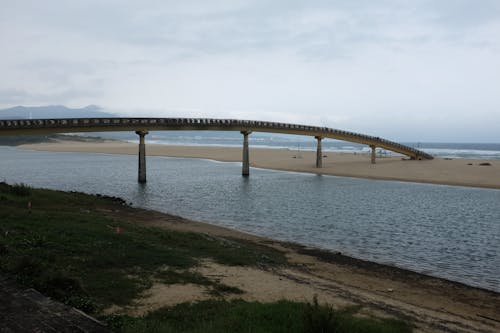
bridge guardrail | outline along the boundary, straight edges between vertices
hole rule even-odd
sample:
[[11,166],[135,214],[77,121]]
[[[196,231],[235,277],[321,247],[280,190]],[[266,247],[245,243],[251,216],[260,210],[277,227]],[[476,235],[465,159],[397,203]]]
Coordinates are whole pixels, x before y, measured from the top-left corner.
[[72,132],[86,131],[90,128],[99,128],[95,131],[108,131],[118,127],[133,130],[137,127],[144,127],[150,130],[161,130],[166,127],[171,130],[175,130],[179,127],[189,127],[193,129],[205,130],[209,129],[220,130],[242,130],[276,132],[281,133],[300,134],[310,136],[317,136],[355,142],[384,148],[418,159],[432,159],[433,156],[420,150],[378,137],[331,128],[286,123],[249,120],[202,118],[60,118],[56,119],[14,119],[0,120],[0,135],[8,135],[17,131],[34,132],[44,131],[51,133],[57,133]]

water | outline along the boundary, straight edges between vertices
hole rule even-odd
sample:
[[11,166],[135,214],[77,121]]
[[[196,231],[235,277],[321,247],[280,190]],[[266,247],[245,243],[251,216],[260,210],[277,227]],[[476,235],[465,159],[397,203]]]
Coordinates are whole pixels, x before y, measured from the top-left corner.
[[[174,145],[217,146],[242,147],[242,135],[236,131],[184,131],[170,130],[168,131],[151,131],[146,138],[148,143]],[[500,143],[444,143],[422,142],[409,142],[401,141],[397,138],[385,137],[383,138],[398,142],[419,149],[436,157],[449,158],[487,159],[500,160]],[[253,132],[249,138],[250,147],[297,150],[303,150],[316,151],[316,140],[310,136],[306,136],[282,134],[259,132]],[[327,139],[322,140],[322,147],[325,152],[356,153],[361,154],[368,154],[372,151],[368,146],[352,142]],[[99,136],[105,138],[116,139],[124,141],[137,142],[138,136],[132,131],[124,132],[100,132],[81,134],[82,135]],[[393,152],[379,148],[376,153],[383,155],[392,156],[402,156]],[[11,144],[12,141],[4,141],[4,144]],[[377,136],[374,132],[365,134]],[[0,136],[0,146],[3,140]]]
[[156,157],[148,157],[148,183],[143,186],[137,184],[137,156],[95,154],[34,152],[0,147],[0,179],[12,183],[22,182],[33,186],[105,194],[122,197],[135,205],[196,219],[282,240],[292,241],[338,251],[356,257],[397,266],[493,290],[500,292],[500,190],[495,190],[337,177],[253,169],[249,178],[241,178],[241,163],[223,163],[205,160]]
[[[150,133],[147,137],[148,143],[153,143],[177,145],[203,145],[226,146],[234,146],[241,147],[242,142],[242,138],[240,134],[236,132],[190,131],[155,131]],[[429,143],[403,142],[403,144],[420,149],[436,157],[451,158],[494,159],[500,160],[500,143]],[[286,149],[295,150],[316,150],[316,141],[310,137],[256,132],[249,136],[249,144],[254,147]],[[350,142],[326,139],[322,141],[323,150],[327,151],[353,153],[364,153],[368,154],[371,150],[368,146]],[[99,133],[100,136],[116,138],[132,141],[137,140],[137,136],[128,132],[121,133]],[[397,155],[389,151],[380,150],[380,153],[390,155]]]

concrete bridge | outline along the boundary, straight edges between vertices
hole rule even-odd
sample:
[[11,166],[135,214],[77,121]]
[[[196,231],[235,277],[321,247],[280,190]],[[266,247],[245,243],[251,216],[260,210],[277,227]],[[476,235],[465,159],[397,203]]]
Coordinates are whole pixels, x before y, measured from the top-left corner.
[[246,120],[197,118],[67,118],[63,119],[38,119],[0,120],[0,135],[19,135],[86,132],[123,131],[134,131],[139,137],[139,163],[138,180],[142,183],[146,182],[146,167],[145,136],[151,131],[180,130],[239,131],[243,136],[242,176],[249,176],[249,157],[248,136],[253,132],[260,132],[279,133],[310,136],[315,138],[317,142],[316,168],[322,168],[322,148],[321,143],[322,139],[327,138],[359,143],[368,145],[371,149],[371,164],[376,162],[375,150],[377,147],[405,155],[415,160],[426,159],[433,159],[431,155],[411,147],[377,137],[332,128],[273,122]]

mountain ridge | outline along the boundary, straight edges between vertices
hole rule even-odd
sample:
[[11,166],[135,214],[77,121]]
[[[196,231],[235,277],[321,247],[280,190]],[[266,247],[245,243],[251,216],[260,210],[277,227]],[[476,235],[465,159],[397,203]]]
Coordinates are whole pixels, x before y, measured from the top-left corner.
[[70,108],[63,105],[30,106],[24,106],[20,105],[4,109],[0,109],[0,119],[31,119],[29,118],[38,119],[61,118],[81,118],[104,117],[116,117],[117,115],[112,113],[106,112],[99,106],[91,104],[81,108]]

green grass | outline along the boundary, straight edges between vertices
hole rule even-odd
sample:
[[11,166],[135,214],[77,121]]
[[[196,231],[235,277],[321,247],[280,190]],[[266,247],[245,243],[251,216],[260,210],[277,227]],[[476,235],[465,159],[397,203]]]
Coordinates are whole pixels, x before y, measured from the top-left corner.
[[109,316],[104,318],[115,331],[128,332],[185,332],[192,333],[255,332],[312,333],[321,332],[328,333],[332,332],[341,333],[404,333],[413,331],[407,323],[399,320],[385,319],[361,318],[355,315],[359,307],[336,311],[325,305],[319,305],[315,302],[308,304],[296,302],[284,301],[264,304],[256,302],[247,302],[240,300],[229,301],[219,300],[210,300],[191,304],[181,304],[174,307],[163,308],[140,318],[135,318],[127,316]]
[[[218,297],[227,294],[241,294],[242,290],[209,279],[191,270],[203,259],[207,258],[222,264],[256,266],[286,264],[284,254],[270,248],[244,241],[144,227],[126,220],[107,218],[102,210],[130,210],[120,199],[31,188],[21,184],[13,186],[0,182],[0,273],[13,276],[22,284],[35,288],[47,295],[92,314],[99,315],[103,309],[113,304],[126,306],[156,280],[166,284],[191,283],[206,286],[216,298],[194,304],[186,303],[158,310],[138,318],[121,315],[102,317],[114,331],[133,332],[370,332],[411,332],[411,328],[403,321],[358,318],[353,309],[336,311],[325,305],[318,305],[316,301],[310,304],[284,301],[268,304],[238,300],[229,302]],[[116,227],[120,227],[122,232],[116,233]],[[28,201],[32,208],[28,210]]]
[[[201,259],[209,258],[221,264],[237,265],[281,264],[286,261],[280,252],[250,243],[211,237],[201,234],[167,231],[162,229],[142,227],[127,221],[114,221],[103,216],[98,209],[130,209],[119,205],[123,203],[116,199],[91,196],[78,193],[67,193],[47,190],[31,189],[23,185],[11,186],[1,182],[0,187],[0,271],[15,274],[18,280],[26,285],[35,287],[45,293],[69,304],[78,306],[82,304],[85,311],[98,311],[112,304],[127,305],[143,291],[151,286],[153,279],[159,279],[166,283],[195,283],[211,287],[214,294],[241,293],[238,289],[216,283],[188,270],[198,264]],[[121,229],[121,234],[115,233],[118,225]],[[30,200],[32,204],[31,212],[27,209]]]
[[173,284],[177,283],[184,284],[189,283],[207,286],[211,287],[211,294],[215,296],[222,296],[228,294],[241,294],[244,292],[242,290],[236,287],[229,286],[216,281],[211,280],[200,274],[194,272],[186,271],[178,271],[170,269],[165,270],[161,270],[155,274],[155,278],[163,283],[168,284]]

